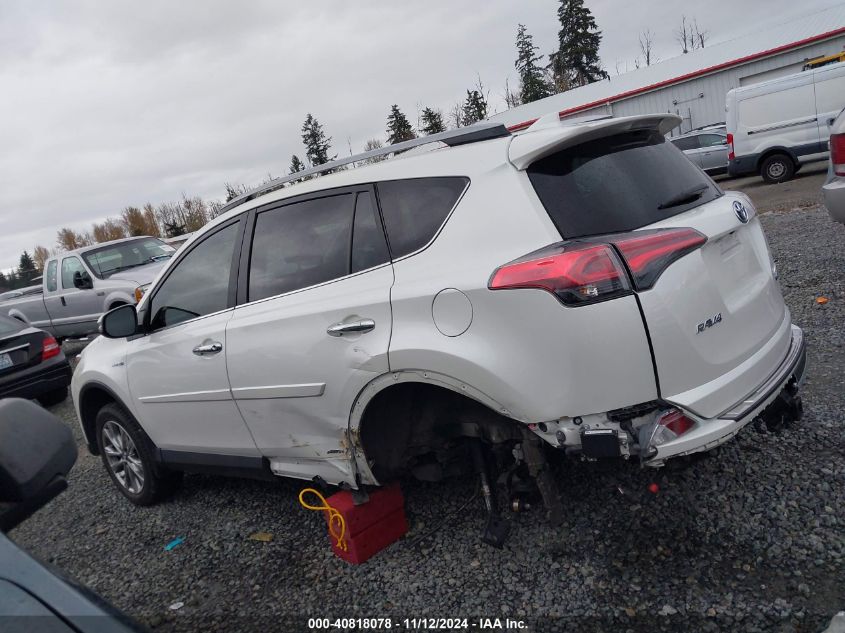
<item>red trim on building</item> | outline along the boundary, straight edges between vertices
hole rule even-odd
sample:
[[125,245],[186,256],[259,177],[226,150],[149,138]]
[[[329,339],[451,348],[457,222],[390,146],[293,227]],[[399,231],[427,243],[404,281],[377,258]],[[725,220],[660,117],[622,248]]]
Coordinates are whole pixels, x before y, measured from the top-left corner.
[[[559,111],[559,116],[565,116],[617,101],[715,72],[734,66],[750,62],[768,56],[837,36],[845,33],[844,27],[808,38],[719,64],[656,83],[585,104]],[[511,132],[523,130],[538,120],[537,118],[515,124],[507,127]]]

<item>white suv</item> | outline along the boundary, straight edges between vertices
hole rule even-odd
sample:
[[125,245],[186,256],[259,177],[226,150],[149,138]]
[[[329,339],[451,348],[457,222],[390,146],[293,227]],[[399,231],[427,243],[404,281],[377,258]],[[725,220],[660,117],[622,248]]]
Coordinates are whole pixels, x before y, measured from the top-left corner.
[[146,505],[162,495],[181,471],[212,470],[249,476],[280,475],[357,488],[411,475],[432,481],[463,469],[482,446],[499,466],[521,467],[534,478],[552,515],[560,509],[546,459],[551,453],[587,459],[634,458],[649,466],[719,445],[759,416],[772,423],[801,416],[797,387],[804,370],[804,340],[784,303],[759,219],[747,196],[722,191],[663,136],[681,120],[662,113],[569,125],[543,119],[518,136],[493,123],[449,132],[363,155],[427,146],[361,168],[338,170],[337,162],[310,171],[334,172],[286,186],[279,181],[233,202],[229,210],[191,238],[154,281],[137,307],[123,306],[102,317],[101,336],[85,349],[73,378],[74,401],[89,448],[101,457],[113,480],[131,501]]

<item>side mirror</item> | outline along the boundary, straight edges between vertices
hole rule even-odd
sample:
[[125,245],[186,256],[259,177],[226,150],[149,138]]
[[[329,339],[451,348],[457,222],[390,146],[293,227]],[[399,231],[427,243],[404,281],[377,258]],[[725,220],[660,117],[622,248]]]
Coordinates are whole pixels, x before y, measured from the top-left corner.
[[134,305],[126,304],[115,308],[107,312],[101,316],[98,322],[99,333],[108,338],[124,338],[132,335],[136,333],[138,329],[138,322],[136,309]]
[[87,272],[79,271],[75,271],[73,278],[73,284],[75,288],[80,289],[89,289],[93,288],[93,283],[90,276]]
[[61,492],[67,487],[66,477],[77,459],[77,450],[72,431],[55,416],[31,401],[17,398],[0,400],[0,508],[0,530],[7,531],[19,524]]

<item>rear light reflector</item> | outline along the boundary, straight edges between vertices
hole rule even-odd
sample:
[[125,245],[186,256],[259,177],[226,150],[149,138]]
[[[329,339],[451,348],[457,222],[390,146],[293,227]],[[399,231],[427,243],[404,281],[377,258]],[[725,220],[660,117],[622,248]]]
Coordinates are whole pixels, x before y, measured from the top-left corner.
[[641,455],[642,459],[652,459],[657,453],[657,447],[677,439],[695,426],[695,422],[676,409],[670,409],[662,414],[659,418],[649,425],[644,426],[640,429],[638,442],[640,446]]
[[540,288],[553,294],[566,305],[582,305],[618,297],[631,292],[631,287],[624,267],[612,247],[607,244],[585,243],[571,243],[553,246],[531,254],[498,268],[493,274],[488,285],[491,290]]
[[830,137],[830,142],[831,162],[833,166],[834,173],[838,176],[845,176],[845,133],[840,134],[832,134]]
[[734,160],[735,158],[734,143],[734,139],[733,134],[729,133],[727,135],[727,142],[729,147],[728,160]]
[[677,436],[681,436],[688,431],[694,426],[694,422],[688,418],[677,409],[673,409],[661,416],[658,421],[659,425],[666,428]]
[[619,251],[627,264],[633,279],[636,290],[645,290],[652,287],[661,274],[671,263],[702,246],[708,240],[704,235],[691,228],[678,228],[676,229],[659,229],[634,232],[622,237],[614,238],[611,241]]
[[59,355],[61,351],[60,345],[54,337],[48,335],[43,339],[42,346],[42,352],[41,357],[42,361]]

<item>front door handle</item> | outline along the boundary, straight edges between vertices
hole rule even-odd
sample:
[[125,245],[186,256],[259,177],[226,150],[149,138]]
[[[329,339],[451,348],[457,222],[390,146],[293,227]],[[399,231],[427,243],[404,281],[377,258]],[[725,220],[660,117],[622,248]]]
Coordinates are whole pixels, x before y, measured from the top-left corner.
[[222,351],[223,347],[222,343],[218,342],[212,342],[212,343],[200,345],[196,347],[192,350],[194,355],[203,356],[213,355]]
[[363,333],[371,331],[375,328],[375,321],[371,319],[362,319],[357,321],[336,323],[327,328],[327,333],[331,336],[339,337],[346,333]]

